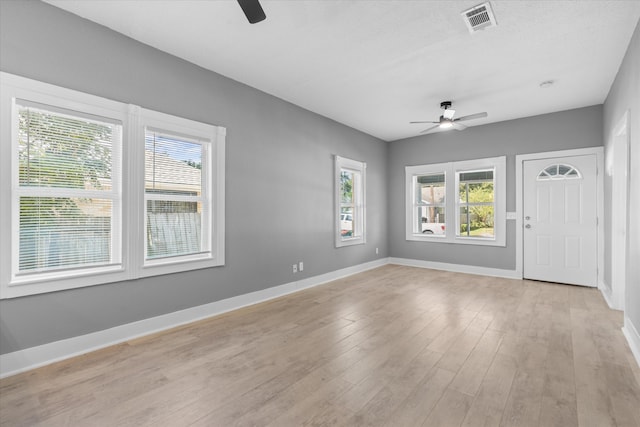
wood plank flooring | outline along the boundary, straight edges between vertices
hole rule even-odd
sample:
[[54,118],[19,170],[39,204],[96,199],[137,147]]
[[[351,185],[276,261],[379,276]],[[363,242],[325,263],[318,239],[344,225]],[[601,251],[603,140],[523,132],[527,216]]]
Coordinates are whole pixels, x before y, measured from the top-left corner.
[[621,333],[622,313],[610,310],[596,289],[496,278],[390,265],[244,309],[109,348],[0,380],[0,426],[395,426],[562,426],[640,426],[640,372]]

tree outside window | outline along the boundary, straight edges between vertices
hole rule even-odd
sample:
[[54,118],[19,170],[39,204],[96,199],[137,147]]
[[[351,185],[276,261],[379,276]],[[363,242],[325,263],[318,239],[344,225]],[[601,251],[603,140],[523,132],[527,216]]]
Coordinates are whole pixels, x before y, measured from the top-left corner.
[[19,271],[41,270],[111,262],[111,222],[113,202],[110,198],[112,165],[112,146],[114,138],[119,138],[120,127],[112,124],[30,106],[20,105],[18,112],[18,146],[19,186],[25,190],[19,199],[20,226],[19,245]]
[[493,170],[483,170],[485,171],[458,172],[459,192],[459,236],[486,238],[494,238],[494,182],[493,178],[494,174]]

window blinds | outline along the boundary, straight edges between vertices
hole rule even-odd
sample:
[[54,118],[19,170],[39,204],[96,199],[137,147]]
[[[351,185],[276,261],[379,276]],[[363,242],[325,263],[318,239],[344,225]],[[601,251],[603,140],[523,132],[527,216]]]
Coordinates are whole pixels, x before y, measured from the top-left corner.
[[146,259],[173,257],[204,252],[208,250],[202,231],[203,199],[203,169],[204,147],[201,142],[156,131],[148,128],[145,132],[145,196],[146,240]]
[[114,168],[114,144],[119,144],[123,126],[113,122],[70,111],[18,101],[18,143],[19,185],[16,194],[19,213],[19,245],[18,272],[23,273],[111,264],[118,261],[114,253],[114,216],[118,197],[118,189],[114,187],[114,175],[120,168]]

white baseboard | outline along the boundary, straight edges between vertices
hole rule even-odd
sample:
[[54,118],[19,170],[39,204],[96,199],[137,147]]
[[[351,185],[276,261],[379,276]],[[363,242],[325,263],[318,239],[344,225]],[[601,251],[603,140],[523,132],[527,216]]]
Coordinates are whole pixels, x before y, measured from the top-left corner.
[[610,287],[603,281],[599,281],[598,288],[603,296],[603,297],[609,308],[613,309],[617,309],[614,303],[613,298],[611,287]]
[[510,270],[482,267],[458,264],[454,264],[428,261],[402,258],[393,258],[389,258],[389,263],[392,264],[440,270],[463,273],[505,278],[522,279],[522,276],[515,270]]
[[616,298],[613,293],[612,287],[605,282],[601,280],[598,284],[598,288],[603,296],[609,308],[613,310],[624,311],[624,302]]
[[639,367],[640,367],[640,335],[635,327],[629,318],[625,314],[624,319],[624,325],[622,331],[627,340],[632,352]]
[[286,295],[388,264],[388,258],[381,259],[353,266],[293,282],[207,304],[202,305],[131,323],[92,333],[0,355],[0,378],[6,377],[123,342],[169,329],[203,319]]

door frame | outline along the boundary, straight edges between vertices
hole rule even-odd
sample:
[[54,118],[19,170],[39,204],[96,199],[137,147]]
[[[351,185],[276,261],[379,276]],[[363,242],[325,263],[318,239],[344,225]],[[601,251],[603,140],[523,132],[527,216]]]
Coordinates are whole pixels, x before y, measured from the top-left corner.
[[[603,293],[610,307],[615,309],[624,311],[625,305],[625,293],[627,278],[629,243],[628,233],[630,220],[628,212],[630,192],[630,132],[627,109],[612,131],[607,148],[606,174],[611,178],[611,246],[610,255],[611,269],[610,284],[603,280]],[[625,230],[625,237],[621,238],[616,231],[619,226],[623,226]],[[624,190],[623,200],[615,196],[620,190]],[[624,163],[622,170],[616,169]]]
[[603,178],[604,162],[604,147],[600,146],[598,147],[593,147],[547,152],[516,155],[516,273],[517,277],[524,278],[523,263],[524,265],[523,234],[523,202],[524,194],[523,165],[525,161],[559,158],[574,156],[589,155],[596,155],[596,194],[597,216],[597,234],[596,238],[597,254],[597,273],[596,282],[598,289],[602,288],[602,279],[604,271],[604,182]]

